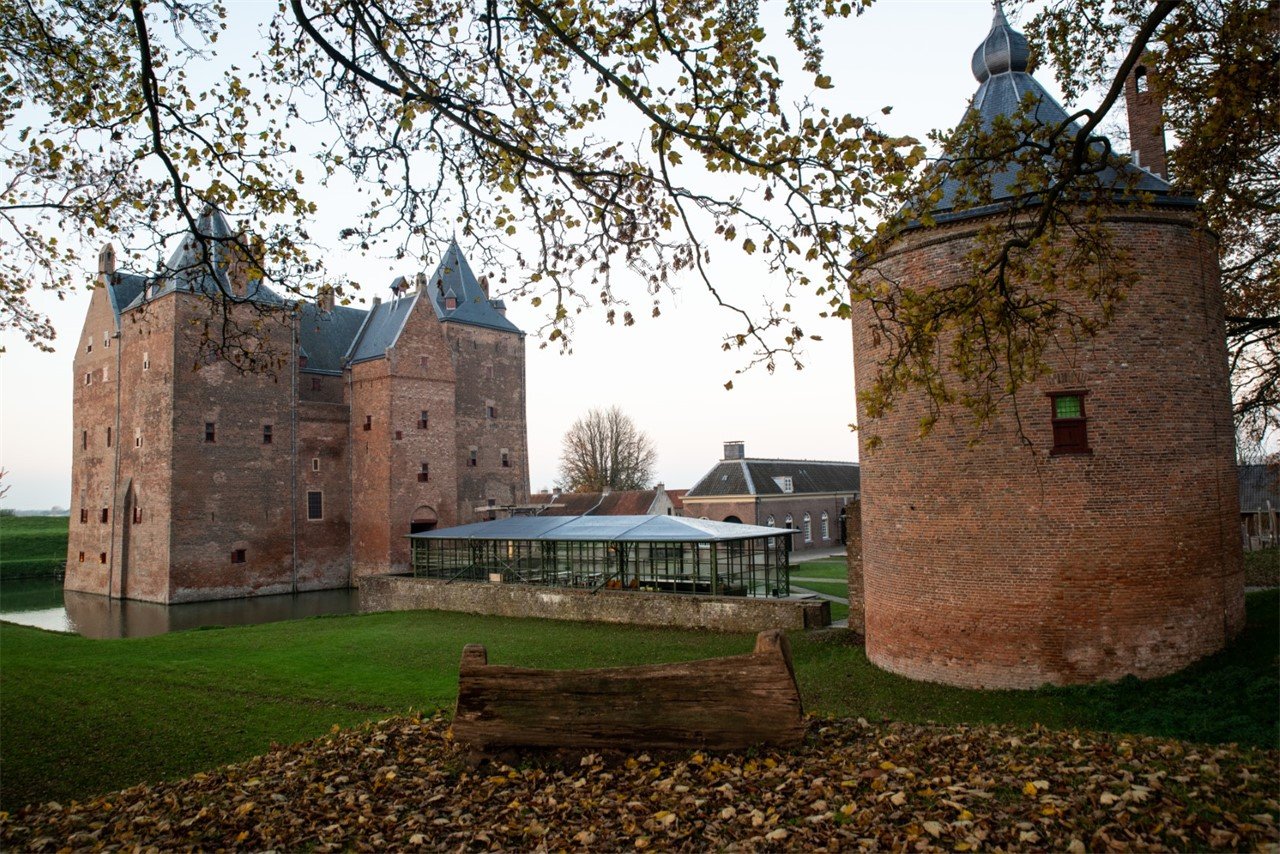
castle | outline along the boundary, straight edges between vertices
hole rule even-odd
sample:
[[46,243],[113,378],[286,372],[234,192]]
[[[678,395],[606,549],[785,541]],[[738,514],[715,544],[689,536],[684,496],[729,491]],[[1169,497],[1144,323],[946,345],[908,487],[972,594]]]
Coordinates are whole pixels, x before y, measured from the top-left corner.
[[[246,275],[229,250],[236,235],[220,211],[206,210],[196,226],[214,245],[213,262],[203,262],[197,240],[188,236],[158,278],[117,271],[114,249],[107,245],[99,256],[99,273],[75,357],[72,503],[66,589],[167,604],[349,586],[355,576],[409,569],[408,533],[487,519],[490,506],[528,503],[529,485],[526,416],[524,334],[506,318],[503,301],[490,298],[486,278],[477,279],[454,241],[432,274],[394,281],[390,300],[375,299],[368,310],[335,305],[331,291],[312,302],[293,304]],[[228,358],[207,355],[214,291],[234,294],[233,316],[263,350],[277,356],[278,371],[243,372]]]
[[[850,590],[864,586],[866,651],[871,662],[910,677],[972,687],[1016,688],[1164,675],[1218,650],[1244,627],[1244,609],[1234,442],[1216,238],[1199,226],[1194,200],[1177,196],[1158,174],[1125,166],[1145,199],[1124,199],[1105,215],[1112,239],[1128,258],[1136,278],[1113,319],[1094,336],[1057,346],[1048,356],[1051,372],[1001,407],[976,440],[959,413],[920,438],[920,416],[930,408],[922,391],[906,392],[888,414],[871,421],[859,403],[863,489],[861,578],[851,560]],[[903,288],[945,287],[972,274],[966,260],[991,218],[1008,215],[1016,182],[994,175],[991,198],[980,207],[955,204],[955,188],[946,186],[932,228],[910,227],[859,274]],[[980,85],[972,106],[987,127],[1034,98],[1037,118],[1053,127],[1068,115],[1028,72],[1028,45],[997,8],[992,30],[974,54],[972,67]],[[1129,82],[1135,161],[1157,172],[1165,167],[1157,113],[1138,80]],[[856,378],[873,378],[887,351],[869,306],[855,302],[853,331]],[[867,433],[878,435],[883,445],[868,447]]]

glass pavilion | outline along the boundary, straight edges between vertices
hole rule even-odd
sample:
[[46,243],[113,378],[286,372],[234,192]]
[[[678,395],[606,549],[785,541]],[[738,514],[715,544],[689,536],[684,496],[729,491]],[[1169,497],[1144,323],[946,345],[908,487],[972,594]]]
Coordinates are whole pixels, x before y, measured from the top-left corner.
[[789,590],[789,549],[786,539],[796,532],[792,530],[669,516],[521,516],[411,534],[414,576],[448,580],[495,582],[592,589],[618,589],[721,596],[787,597]]

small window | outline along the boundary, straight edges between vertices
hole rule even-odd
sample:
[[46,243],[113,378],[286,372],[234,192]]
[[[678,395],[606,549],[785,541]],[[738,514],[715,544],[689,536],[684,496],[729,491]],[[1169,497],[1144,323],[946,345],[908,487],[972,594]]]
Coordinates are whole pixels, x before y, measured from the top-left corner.
[[314,472],[319,472],[320,468],[320,458],[312,458],[311,465],[311,470]]
[[106,429],[106,447],[110,448],[112,444],[112,429],[109,425]]
[[402,440],[403,438],[403,432],[398,430],[396,431],[395,432],[395,439],[398,440]]
[[107,365],[102,368],[102,380],[106,383],[109,379],[109,369]]
[[143,370],[148,371],[150,366],[149,353],[144,352],[143,357]]
[[87,449],[87,439],[88,431],[83,429],[82,434],[82,449]]
[[779,476],[773,478],[774,482],[783,493],[790,494],[794,492],[793,478],[790,476]]
[[92,339],[89,340],[86,346],[86,353],[91,353],[93,349]]
[[263,424],[263,433],[262,440],[263,444],[272,444],[273,440],[273,425],[269,424]]
[[1091,454],[1087,438],[1087,420],[1084,401],[1086,392],[1060,392],[1050,393],[1053,440],[1051,455],[1076,454]]
[[497,419],[497,413],[496,406],[491,404],[486,406],[486,414],[489,419]]
[[100,523],[106,524],[109,520],[109,508],[103,507],[100,512]]
[[477,467],[478,463],[478,452],[476,448],[470,448],[469,455],[467,461],[467,467]]
[[205,428],[204,441],[207,443],[214,443],[216,440],[216,426],[215,422],[205,422]]
[[85,561],[85,552],[81,551],[79,553],[78,559],[80,563],[86,562]]
[[82,507],[80,511],[80,522],[83,524],[87,524],[88,518],[88,512],[87,508]]
[[429,466],[427,462],[422,462],[420,465],[420,469],[417,475],[418,482],[429,482]]
[[810,514],[806,512],[803,517],[802,523],[803,537],[806,543],[812,543],[812,526]]
[[323,520],[323,493],[320,491],[307,491],[307,516],[308,520]]
[[107,552],[100,552],[99,558],[100,564],[107,564]]
[[502,449],[501,454],[501,466],[505,468],[511,468],[510,456],[507,449]]
[[371,431],[372,425],[372,415],[366,415],[365,421],[363,425],[363,431]]
[[135,448],[140,448],[142,445],[142,438],[141,431],[139,428],[135,433]]
[[246,562],[246,549],[236,549],[231,552],[231,563],[236,564],[242,564]]
[[420,417],[417,424],[418,429],[427,429],[429,421],[428,411],[423,409],[420,413]]
[[785,521],[784,525],[786,529],[793,529],[793,517],[790,513],[785,517]]
[[830,536],[829,515],[827,511],[822,511],[820,518],[820,526],[821,536],[823,540],[829,540]]
[[103,336],[103,345],[106,349],[110,347],[110,334],[108,331],[104,331]]
[[311,391],[320,391],[322,388],[322,380],[318,377],[311,377]]
[[140,506],[136,505],[133,509],[133,524],[140,524],[142,521],[142,512]]
[[90,385],[92,381],[92,372],[87,372],[84,376],[84,385]]
[[456,310],[457,306],[457,300],[454,296],[450,296],[445,298],[445,309],[451,311]]

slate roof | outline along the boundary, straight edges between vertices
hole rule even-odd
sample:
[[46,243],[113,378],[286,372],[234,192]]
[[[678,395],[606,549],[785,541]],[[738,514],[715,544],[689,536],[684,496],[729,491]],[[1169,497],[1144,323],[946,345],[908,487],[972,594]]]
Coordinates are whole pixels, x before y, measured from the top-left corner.
[[1249,464],[1239,466],[1238,471],[1241,512],[1250,512],[1265,511],[1269,500],[1271,508],[1280,510],[1280,464]]
[[121,313],[141,295],[149,281],[147,277],[123,271],[119,271],[113,274],[111,284],[107,289],[112,310],[118,325]]
[[[427,279],[427,291],[431,296],[437,315],[442,321],[462,323],[522,334],[520,330],[499,311],[504,305],[501,300],[491,300],[487,297],[458,246],[456,240],[452,240],[434,272]],[[456,298],[456,308],[448,310],[446,300],[450,297]]]
[[299,306],[299,342],[301,354],[307,358],[305,372],[336,374],[341,374],[345,364],[345,356],[368,316],[368,312],[358,308],[335,306],[330,312],[322,311],[316,304],[308,302]]
[[538,512],[538,516],[627,515],[646,515],[653,504],[657,494],[657,490],[620,490],[607,493],[539,493],[531,496],[531,503],[546,505]]
[[[738,495],[774,495],[849,492],[858,492],[860,488],[860,470],[858,464],[853,462],[798,460],[774,460],[749,458],[740,460],[722,460],[686,493],[685,501],[703,497]],[[792,477],[792,493],[786,493],[773,478]]]
[[395,344],[409,316],[417,302],[419,295],[415,293],[409,296],[396,298],[384,303],[377,304],[368,311],[365,322],[347,353],[346,360],[352,364],[384,356],[387,349]]
[[[1014,115],[1022,105],[1022,99],[1030,94],[1036,103],[1033,117],[1043,125],[1059,124],[1067,119],[1068,113],[1028,72],[1029,49],[1025,37],[1010,26],[998,2],[991,30],[972,56],[971,68],[980,85],[968,109],[978,113],[983,127],[990,128],[997,117]],[[999,202],[1015,199],[1016,193],[1010,189],[1017,176],[1017,166],[990,175],[992,204],[975,207],[959,199],[961,181],[948,177],[943,182],[941,200],[934,209],[937,221],[945,221],[983,215],[997,208]],[[1130,177],[1136,178],[1136,191],[1153,194],[1157,204],[1184,206],[1197,204],[1193,198],[1172,194],[1172,188],[1162,179],[1130,163],[1119,169],[1108,167],[1099,176],[1102,184],[1126,189]]]
[[796,534],[794,530],[658,515],[592,516],[520,516],[441,529],[409,535],[410,539],[467,540],[518,540],[596,542],[709,542],[732,541],[771,536],[788,536]]

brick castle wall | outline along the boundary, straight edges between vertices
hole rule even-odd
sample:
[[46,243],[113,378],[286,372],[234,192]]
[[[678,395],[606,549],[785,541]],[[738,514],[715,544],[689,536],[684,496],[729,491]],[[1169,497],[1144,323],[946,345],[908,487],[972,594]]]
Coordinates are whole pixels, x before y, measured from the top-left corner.
[[[892,412],[873,422],[859,411],[863,495],[862,522],[867,654],[875,664],[910,677],[973,687],[1021,688],[1167,674],[1221,648],[1244,625],[1242,560],[1237,525],[1238,505],[1222,305],[1213,237],[1195,228],[1191,214],[1155,211],[1115,217],[1113,233],[1142,274],[1112,323],[1091,338],[1050,354],[1056,374],[1019,393],[1021,423],[1031,446],[1023,446],[1012,406],[1004,406],[974,444],[963,415],[941,420],[929,436],[920,438],[918,424],[927,405],[917,391],[903,395]],[[878,265],[889,280],[934,287],[966,274],[964,259],[979,223],[972,220],[904,236],[895,253]],[[1051,456],[1050,391],[1083,388],[1091,454]],[[856,377],[869,381],[885,351],[873,333],[868,308],[855,303],[853,331]],[[865,446],[870,434],[884,440],[877,450]]]

